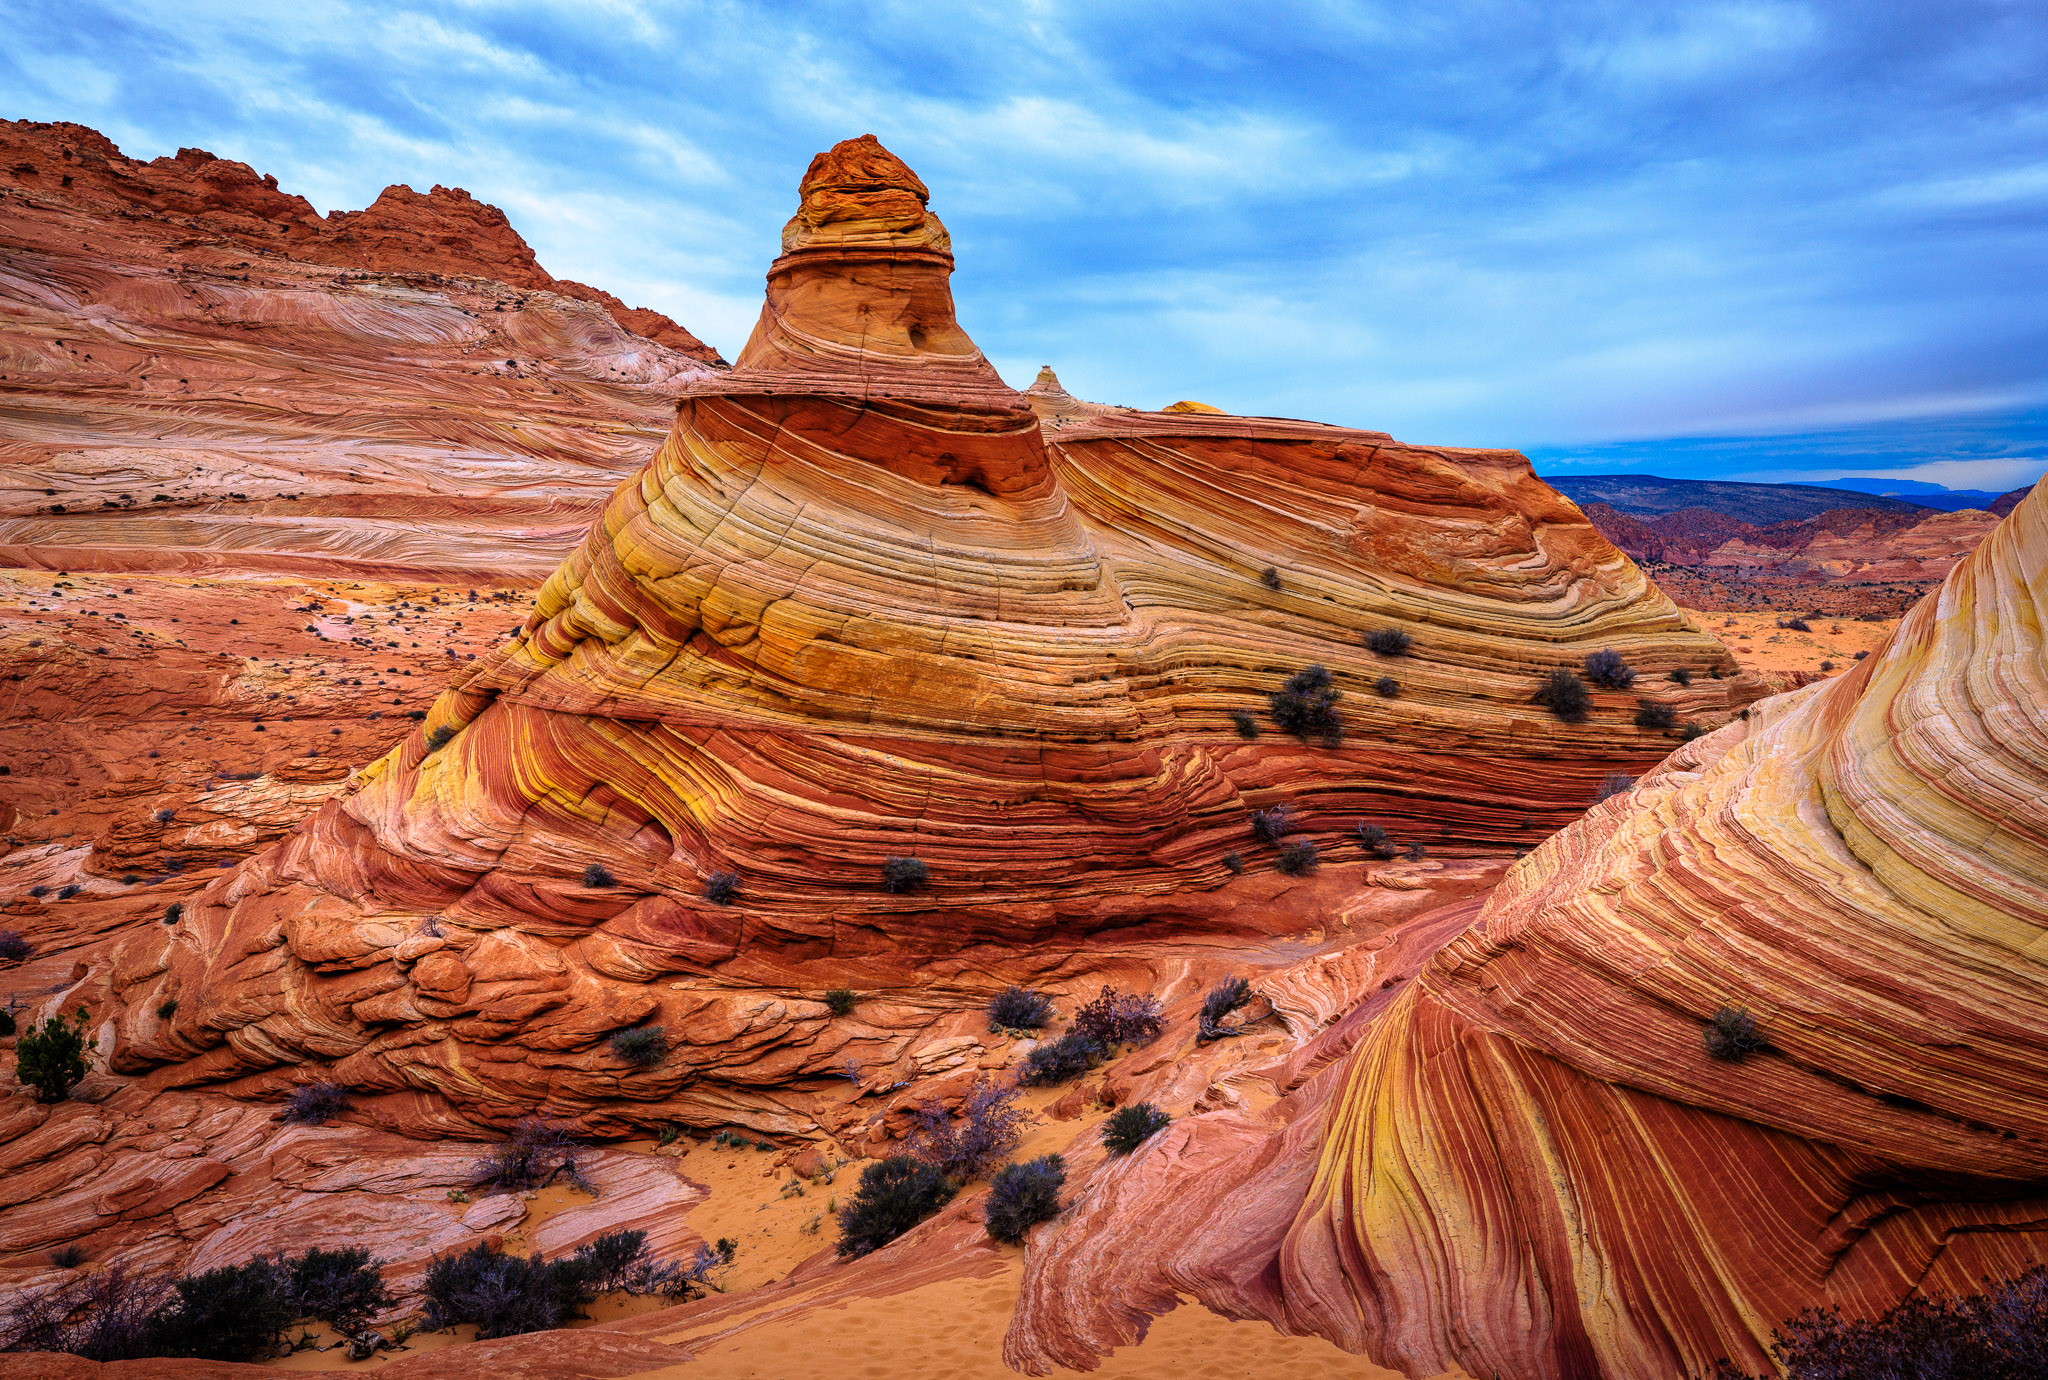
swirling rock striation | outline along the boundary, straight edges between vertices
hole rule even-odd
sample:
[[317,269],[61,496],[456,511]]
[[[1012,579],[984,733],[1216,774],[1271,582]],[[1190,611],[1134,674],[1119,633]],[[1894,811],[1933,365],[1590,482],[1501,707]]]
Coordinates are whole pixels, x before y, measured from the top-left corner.
[[[173,981],[189,996],[171,1024],[122,1018],[121,1059],[268,1093],[322,1061],[356,1087],[431,1091],[471,1121],[500,1124],[535,1105],[609,1129],[665,1118],[715,1126],[795,1079],[825,1076],[845,1044],[817,1003],[761,995],[761,985],[911,989],[938,957],[1078,944],[1110,931],[1254,931],[1298,925],[1288,910],[1246,905],[1233,853],[1270,879],[1273,855],[1248,833],[1249,810],[1283,803],[1335,861],[1361,816],[1382,820],[1402,845],[1495,856],[1576,816],[1605,772],[1643,770],[1669,749],[1670,736],[1631,724],[1639,699],[1715,722],[1755,693],[1727,658],[1513,453],[1410,448],[1378,433],[1202,412],[1137,413],[1010,391],[953,318],[949,240],[916,176],[870,137],[839,144],[811,164],[755,332],[733,369],[689,381],[667,439],[545,585],[520,634],[463,674],[406,739],[287,840],[205,891],[169,935],[137,938],[115,998],[137,1012]],[[1342,744],[1235,728],[1296,672],[1320,663],[1341,692]],[[1587,722],[1563,725],[1530,703],[1539,676],[1604,647],[1621,651],[1642,677],[1634,691],[1599,691]],[[655,1073],[637,1074],[605,1049],[608,1036],[638,1022],[663,1024],[679,1051]],[[885,859],[924,860],[930,883],[899,895],[880,885]],[[1363,635],[1387,626],[1412,634],[1405,656],[1368,652]],[[714,873],[737,875],[734,905],[704,895]]]
[[[1297,1096],[1283,1127],[1221,1146],[1175,1183],[1172,1240],[1152,1227],[1165,1185],[1122,1184],[1114,1221],[1131,1223],[1119,1250],[1070,1229],[1034,1260],[1010,1351],[1019,1364],[1082,1363],[1190,1291],[1219,1309],[1322,1335],[1406,1372],[1623,1377],[1704,1373],[1721,1356],[1756,1369],[1777,1323],[1813,1303],[1871,1316],[1914,1288],[1953,1293],[2048,1258],[2048,590],[2048,500],[2027,499],[1907,617],[1886,649],[1841,679],[1765,702],[1576,823],[1512,869],[1467,931],[1444,947],[1411,986],[1352,1019],[1357,1043],[1340,1070]],[[1702,1030],[1724,1006],[1751,1012],[1770,1047],[1733,1063],[1707,1056]]]

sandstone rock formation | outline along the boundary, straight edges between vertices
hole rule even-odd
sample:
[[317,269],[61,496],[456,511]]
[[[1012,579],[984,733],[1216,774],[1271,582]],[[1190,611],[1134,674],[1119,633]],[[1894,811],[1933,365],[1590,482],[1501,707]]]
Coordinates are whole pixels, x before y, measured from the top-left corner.
[[[1504,852],[1575,817],[1604,773],[1647,767],[1672,740],[1629,723],[1641,697],[1688,716],[1723,716],[1753,689],[1713,677],[1729,662],[1512,452],[1441,451],[1310,423],[1083,408],[1044,421],[999,379],[952,317],[948,238],[914,175],[870,138],[841,144],[811,165],[758,326],[734,369],[689,382],[667,441],[552,578],[516,639],[467,668],[412,734],[282,844],[196,896],[177,925],[127,938],[99,984],[117,1067],[271,1093],[324,1069],[355,1087],[438,1098],[449,1124],[502,1125],[535,1106],[611,1131],[662,1119],[717,1126],[743,1110],[782,1130],[811,1124],[775,1100],[792,1079],[829,1076],[847,1039],[790,985],[908,987],[939,957],[1133,929],[1256,932],[1225,858],[1243,852],[1268,877],[1274,853],[1251,838],[1249,811],[1283,803],[1335,861],[1361,816],[1438,853]],[[1240,734],[1231,721],[1315,663],[1342,689],[1343,743]],[[1643,676],[1635,692],[1602,692],[1585,724],[1558,724],[1530,702],[1540,675],[1604,647],[1621,651]],[[614,1032],[656,1022],[681,1048],[658,1072],[636,1075],[604,1048]],[[930,885],[894,895],[880,885],[885,860],[923,859]],[[1407,655],[1368,652],[1362,636],[1384,626],[1413,633]],[[706,897],[716,873],[736,876],[736,904]],[[149,1016],[172,986],[185,994],[174,1021]]]
[[1587,516],[1614,545],[1648,565],[1661,588],[1688,608],[1715,610],[1802,606],[1836,615],[1900,611],[1933,586],[1997,524],[1999,515],[1979,510],[1942,511],[1847,508],[1761,526],[1708,508],[1687,508],[1659,516],[1631,516],[1600,502],[1584,505]]
[[[1583,818],[1519,864],[1412,985],[1364,1004],[1324,1038],[1350,1051],[1266,1118],[1219,1114],[1184,1124],[1163,1153],[1100,1185],[1034,1252],[1010,1351],[1027,1368],[1074,1363],[1133,1337],[1182,1290],[1224,1311],[1322,1335],[1415,1376],[1457,1364],[1476,1375],[1610,1377],[1699,1374],[1724,1355],[1754,1370],[1775,1325],[1811,1303],[1871,1316],[1914,1288],[1959,1293],[2048,1257],[2048,722],[2047,499],[2031,495],[1908,616],[1885,651],[1839,680],[1765,702]],[[1736,1062],[1708,1057],[1702,1031],[1723,1007],[1751,1012],[1769,1046]]]
[[0,123],[0,563],[54,570],[272,571],[345,577],[538,582],[577,540],[609,491],[645,457],[682,382],[713,369],[716,359],[666,319],[650,322],[586,287],[550,279],[500,212],[458,192],[391,189],[369,210],[325,218],[246,167],[187,149],[177,157],[136,163],[87,128]]

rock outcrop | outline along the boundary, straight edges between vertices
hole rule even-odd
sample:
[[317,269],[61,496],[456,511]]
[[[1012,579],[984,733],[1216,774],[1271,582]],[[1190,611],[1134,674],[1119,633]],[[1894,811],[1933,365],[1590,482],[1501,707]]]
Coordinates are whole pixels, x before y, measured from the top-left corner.
[[[1253,809],[1286,807],[1294,840],[1354,866],[1372,853],[1351,831],[1372,819],[1415,855],[1500,855],[1575,818],[1605,773],[1641,771],[1670,749],[1670,733],[1634,726],[1640,699],[1684,719],[1722,720],[1756,688],[1718,675],[1730,661],[1514,454],[1405,447],[1382,434],[1208,412],[1136,413],[1008,390],[953,317],[949,239],[915,175],[869,137],[841,144],[812,163],[755,331],[733,370],[689,380],[667,440],[545,586],[518,636],[465,668],[412,734],[279,845],[198,894],[176,925],[127,938],[97,989],[120,1067],[267,1096],[320,1072],[392,1096],[392,1125],[405,1130],[427,1093],[445,1124],[501,1125],[537,1105],[594,1129],[754,1118],[785,1131],[816,1125],[795,1084],[836,1074],[850,1036],[802,993],[839,985],[914,995],[946,963],[957,980],[1122,934],[1247,934],[1299,925],[1271,896],[1334,894],[1297,848],[1285,873],[1249,825]],[[1560,723],[1531,701],[1545,671],[1614,648],[1641,674],[1633,691],[1598,691],[1584,723]],[[1260,721],[1291,675],[1326,666],[1338,718],[1298,738]],[[610,1035],[659,1023],[679,1048],[658,1072],[638,1075],[606,1050]],[[921,861],[928,880],[888,891],[886,862]],[[1365,634],[1390,627],[1412,636],[1405,651],[1367,649]],[[173,986],[183,995],[174,1020],[150,1016]]]
[[577,541],[608,494],[660,436],[677,390],[716,361],[671,323],[650,323],[590,288],[549,278],[499,210],[442,188],[425,197],[394,187],[368,210],[325,218],[251,169],[192,150],[146,164],[128,159],[91,129],[0,123],[0,485],[0,563],[49,570],[259,572],[351,578],[538,583]]
[[[1905,619],[1886,649],[1843,678],[1760,704],[1563,832],[1512,869],[1475,918],[1404,990],[1368,1001],[1327,1036],[1350,1051],[1266,1119],[1218,1115],[1178,1129],[1171,1152],[1104,1185],[1034,1253],[1010,1353],[1027,1368],[1076,1363],[1131,1338],[1181,1290],[1227,1312],[1321,1335],[1415,1376],[1457,1365],[1476,1375],[1623,1377],[1704,1373],[1722,1356],[1755,1370],[1776,1324],[1810,1304],[1871,1316],[1914,1288],[1957,1293],[2048,1258],[2048,650],[2048,499],[2031,495]],[[1702,1034],[1724,1009],[1751,1015],[1765,1047],[1736,1060],[1709,1057]]]

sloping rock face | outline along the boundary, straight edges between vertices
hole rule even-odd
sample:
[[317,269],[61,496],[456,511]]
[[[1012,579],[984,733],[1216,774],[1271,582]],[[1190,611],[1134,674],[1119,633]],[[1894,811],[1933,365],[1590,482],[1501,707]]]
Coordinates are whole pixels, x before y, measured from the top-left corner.
[[[1248,831],[1249,810],[1284,803],[1333,861],[1361,816],[1382,820],[1398,844],[1496,856],[1575,817],[1604,773],[1647,768],[1671,739],[1629,726],[1639,695],[1712,722],[1755,690],[1713,675],[1730,662],[1511,452],[1441,452],[1313,424],[1085,408],[1046,421],[1000,380],[952,317],[949,240],[915,175],[868,137],[821,154],[806,175],[758,327],[734,369],[690,383],[666,442],[546,585],[518,637],[473,663],[406,739],[283,843],[200,893],[175,925],[125,940],[107,987],[118,1064],[267,1095],[324,1070],[360,1089],[429,1093],[447,1123],[503,1124],[533,1107],[607,1131],[663,1120],[724,1126],[741,1111],[794,1131],[812,1122],[776,1099],[837,1071],[846,1037],[791,986],[913,990],[938,959],[1035,964],[1111,933],[1253,933],[1299,919],[1254,903],[1275,859]],[[1238,731],[1231,721],[1311,663],[1327,666],[1344,695],[1342,745]],[[1542,671],[1611,646],[1643,673],[1635,693],[1601,692],[1586,724],[1559,725],[1529,703]],[[655,1073],[635,1074],[604,1043],[633,1024],[663,1024],[679,1052]],[[916,857],[930,880],[901,894],[881,886],[886,860]],[[1373,655],[1361,634],[1390,625],[1413,632],[1407,655]],[[148,1017],[172,986],[184,996],[172,1021]],[[731,905],[705,894],[719,873],[736,878]]]
[[670,323],[649,323],[591,289],[549,278],[499,210],[442,188],[425,197],[393,187],[369,210],[324,218],[247,167],[194,151],[141,164],[82,126],[0,122],[0,564],[52,570],[250,572],[356,578],[538,584],[581,536],[609,493],[661,436],[679,388],[716,367],[714,357]]
[[[1221,1308],[1319,1334],[1415,1375],[1460,1365],[1469,1373],[1570,1378],[1700,1374],[1722,1356],[1757,1369],[1774,1325],[1812,1303],[1872,1316],[1913,1288],[1958,1293],[2048,1257],[2048,644],[2048,500],[2030,497],[1903,622],[1887,649],[1842,679],[1766,702],[1588,815],[1512,869],[1477,916],[1400,994],[1354,1013],[1349,1059],[1260,1136],[1219,1124],[1186,1157],[1207,1172],[1118,1184],[1117,1219],[1137,1224],[1116,1251],[1068,1226],[1035,1258],[1010,1350],[1020,1364],[1085,1360],[1188,1291]],[[1769,1048],[1732,1063],[1707,1056],[1702,1030],[1723,1006],[1752,1012]],[[1155,1226],[1172,1194],[1172,1236]]]

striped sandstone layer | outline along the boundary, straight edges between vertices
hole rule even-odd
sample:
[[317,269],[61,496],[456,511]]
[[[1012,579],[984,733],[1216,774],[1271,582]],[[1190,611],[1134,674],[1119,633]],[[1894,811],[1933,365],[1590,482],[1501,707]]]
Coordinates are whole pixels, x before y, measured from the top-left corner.
[[[1250,905],[1233,854],[1270,878],[1274,855],[1249,837],[1248,811],[1284,802],[1333,861],[1362,817],[1442,854],[1501,854],[1576,817],[1604,773],[1646,769],[1672,738],[1631,726],[1639,697],[1714,723],[1756,692],[1727,659],[1515,454],[1406,447],[1379,433],[1216,414],[1099,410],[1046,421],[1000,380],[952,317],[948,238],[913,173],[867,137],[818,156],[770,277],[761,322],[733,370],[690,383],[666,441],[546,584],[519,635],[466,668],[414,732],[283,842],[201,893],[175,927],[137,938],[118,987],[120,1060],[134,1068],[176,1060],[184,1083],[253,1077],[252,1092],[329,1072],[359,1087],[425,1092],[454,1118],[499,1125],[536,1106],[609,1130],[663,1119],[718,1126],[799,1076],[825,1076],[813,1057],[734,1059],[735,1033],[797,1018],[746,1014],[726,989],[818,972],[821,986],[909,987],[940,956],[1075,946],[1109,933],[1262,932],[1298,919]],[[1342,745],[1239,734],[1231,722],[1309,664],[1327,665],[1344,694]],[[1643,674],[1635,693],[1601,692],[1586,724],[1560,725],[1530,702],[1543,671],[1616,648]],[[626,1077],[605,1039],[644,1022],[693,1047],[646,1077]],[[914,856],[929,865],[930,884],[896,895],[878,884],[885,859]],[[1409,655],[1375,657],[1361,635],[1387,625],[1412,633]],[[186,995],[170,1023],[147,1016],[172,984]],[[717,873],[738,879],[732,905],[705,896]]]
[[[1219,1117],[1182,1135],[1175,1174],[1136,1165],[1090,1209],[1041,1238],[1010,1340],[1011,1359],[1036,1371],[1126,1342],[1182,1291],[1224,1311],[1323,1336],[1410,1374],[1623,1377],[1703,1373],[1724,1355],[1755,1370],[1776,1324],[1810,1304],[1871,1316],[1914,1288],[1956,1293],[2048,1258],[2048,653],[2048,501],[2028,498],[1905,619],[1886,649],[1837,680],[1765,702],[1586,816],[1519,864],[1410,986],[1368,1001],[1328,1037],[1350,1052],[1267,1120]],[[1752,1012],[1770,1048],[1734,1063],[1706,1056],[1702,1028],[1724,1005]]]

